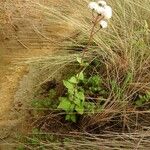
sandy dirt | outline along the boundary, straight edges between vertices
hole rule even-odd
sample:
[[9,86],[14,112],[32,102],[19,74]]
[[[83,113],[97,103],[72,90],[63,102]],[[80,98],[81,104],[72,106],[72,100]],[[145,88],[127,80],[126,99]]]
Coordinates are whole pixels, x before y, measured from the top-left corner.
[[[5,139],[10,135],[12,130],[16,129],[17,131],[18,122],[20,122],[19,118],[16,115],[13,107],[14,103],[15,96],[20,87],[20,84],[24,77],[28,75],[29,69],[27,64],[26,66],[25,60],[37,58],[42,58],[46,57],[55,53],[56,48],[54,48],[56,36],[55,38],[55,32],[63,33],[63,37],[63,38],[68,35],[68,30],[64,29],[57,28],[57,25],[50,23],[48,19],[45,19],[44,14],[33,9],[29,3],[25,1],[15,1],[17,0],[9,1],[5,0],[0,3],[0,53],[1,51],[0,60],[0,144],[0,148],[7,149],[2,147],[4,142],[5,144]],[[48,2],[40,0],[42,4],[46,4]],[[57,3],[53,1],[53,3],[57,8]]]

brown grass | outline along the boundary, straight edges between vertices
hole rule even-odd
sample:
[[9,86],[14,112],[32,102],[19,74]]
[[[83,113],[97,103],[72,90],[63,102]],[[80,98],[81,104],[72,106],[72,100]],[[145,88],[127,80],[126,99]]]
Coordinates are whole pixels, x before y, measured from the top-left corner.
[[[85,56],[93,56],[92,51],[100,57],[105,69],[104,74],[102,75],[105,80],[105,85],[109,90],[109,95],[103,107],[103,111],[95,114],[91,117],[84,117],[80,125],[82,132],[90,132],[94,133],[93,129],[100,134],[90,134],[86,135],[86,138],[92,136],[92,143],[85,141],[78,141],[67,143],[65,144],[70,148],[75,148],[80,149],[81,147],[93,145],[91,149],[95,146],[95,149],[149,149],[150,142],[148,141],[149,137],[149,110],[142,109],[137,109],[132,105],[133,97],[138,93],[144,93],[150,90],[149,80],[150,81],[149,75],[150,73],[149,41],[150,27],[150,12],[149,10],[150,4],[149,0],[141,0],[137,1],[135,0],[127,1],[110,0],[109,2],[114,11],[113,19],[109,22],[109,29],[101,31],[94,37],[93,42],[89,49],[91,51]],[[72,49],[72,45],[79,46],[85,46],[83,43],[87,41],[91,27],[91,14],[87,7],[87,0],[77,0],[75,1],[69,0],[67,1],[62,1],[54,6],[51,1],[40,2],[34,1],[27,2],[25,6],[30,9],[27,14],[25,10],[19,9],[20,14],[24,14],[23,19],[24,21],[29,14],[33,17],[29,22],[36,34],[41,37],[45,41],[52,43],[48,48],[52,46],[58,47],[64,51],[64,48]],[[63,68],[69,63],[73,63],[78,53],[68,55],[68,51],[62,55],[55,57],[55,63],[51,56],[41,60],[39,57],[28,59],[26,63],[31,63],[42,64],[40,75],[44,74],[42,80],[39,79],[39,84],[49,80],[56,75]],[[115,78],[117,86],[123,90],[123,95],[120,96],[118,91],[113,91],[109,81]],[[23,48],[31,49],[34,43],[27,42],[21,41]],[[132,74],[132,79],[127,83],[124,81],[129,72]],[[52,72],[47,69],[53,65],[57,69]],[[54,123],[62,123],[57,120],[56,119]],[[72,136],[80,134],[74,132]],[[100,135],[103,129],[105,134]],[[29,35],[25,37],[29,40]],[[57,149],[61,148],[58,144]],[[14,26],[15,22],[10,24]],[[40,48],[38,44],[36,48]],[[78,143],[79,147],[75,147]],[[37,40],[41,42],[41,39]]]

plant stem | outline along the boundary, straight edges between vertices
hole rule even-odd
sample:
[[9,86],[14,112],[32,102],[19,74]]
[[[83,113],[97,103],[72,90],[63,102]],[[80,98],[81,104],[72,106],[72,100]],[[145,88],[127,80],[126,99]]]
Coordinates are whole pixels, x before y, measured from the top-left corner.
[[82,62],[86,52],[87,51],[90,44],[93,39],[93,36],[97,33],[95,32],[94,31],[94,30],[98,22],[103,19],[103,17],[99,15],[98,14],[93,23],[93,24],[90,34],[88,42],[86,46],[83,51],[81,58],[81,62]]

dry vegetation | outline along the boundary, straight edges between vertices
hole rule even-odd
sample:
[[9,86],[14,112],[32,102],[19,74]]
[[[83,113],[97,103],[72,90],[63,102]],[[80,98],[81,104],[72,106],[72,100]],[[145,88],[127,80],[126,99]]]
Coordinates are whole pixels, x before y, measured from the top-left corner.
[[[55,108],[38,108],[39,111],[44,109],[44,112],[37,113],[36,108],[30,108],[29,113],[30,119],[28,119],[28,123],[32,123],[31,128],[36,128],[36,131],[31,132],[23,137],[24,143],[20,143],[22,149],[49,149],[96,149],[94,150],[103,149],[119,149],[123,150],[132,149],[139,150],[141,149],[146,150],[150,149],[150,100],[147,94],[150,90],[150,21],[150,4],[149,0],[126,0],[122,1],[114,0],[108,0],[113,9],[113,18],[109,23],[109,28],[106,30],[101,30],[96,34],[88,52],[86,54],[86,58],[88,61],[99,60],[101,66],[94,66],[94,69],[87,71],[93,71],[95,69],[102,78],[104,88],[107,89],[107,95],[102,106],[102,111],[96,113],[91,116],[84,115],[76,124],[64,121],[63,113]],[[55,89],[56,88],[58,97],[62,94],[64,89],[61,80],[73,72],[76,67],[76,56],[80,56],[82,48],[86,45],[91,27],[91,14],[87,7],[88,1],[86,0],[68,0],[59,2],[53,6],[51,2],[41,3],[34,1],[27,3],[39,13],[42,12],[43,16],[41,21],[45,20],[49,22],[51,31],[50,37],[37,30],[37,33],[55,44],[52,45],[60,49],[59,56],[49,57],[43,59],[37,58],[33,59],[29,59],[25,62],[30,63],[40,64],[40,69],[39,76],[41,77],[39,81],[42,88],[42,94],[36,93],[36,98],[49,98],[47,94],[54,84]],[[139,95],[146,96],[148,97],[146,102],[142,96],[137,106],[135,103]],[[72,34],[63,33],[63,31],[67,31]],[[56,83],[51,79],[56,78]],[[57,32],[52,32],[52,30],[57,30]],[[51,70],[50,67],[56,68]]]

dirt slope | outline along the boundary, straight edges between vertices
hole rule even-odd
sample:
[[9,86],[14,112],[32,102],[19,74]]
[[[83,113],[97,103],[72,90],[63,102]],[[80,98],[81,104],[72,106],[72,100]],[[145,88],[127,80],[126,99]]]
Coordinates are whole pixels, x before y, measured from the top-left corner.
[[[69,28],[65,24],[65,29],[60,27],[53,23],[48,20],[43,12],[37,10],[33,3],[38,1],[32,1],[32,3],[28,2],[30,1],[3,0],[0,4],[0,50],[1,54],[0,59],[0,139],[0,143],[3,148],[3,143],[5,143],[5,137],[6,139],[14,128],[18,129],[17,128],[18,123],[20,120],[16,117],[13,105],[14,107],[14,96],[19,89],[20,82],[21,82],[23,77],[28,74],[29,69],[24,60],[35,58],[43,58],[53,54],[57,50],[55,40],[62,39],[67,36],[69,32]],[[58,5],[57,1],[49,0],[51,1],[46,1],[41,0],[39,4],[43,4],[47,6],[52,4],[58,8],[61,3]],[[59,36],[58,33],[64,36],[63,37]]]

